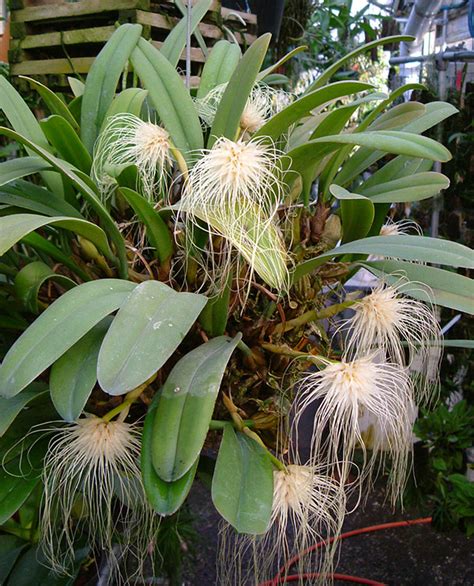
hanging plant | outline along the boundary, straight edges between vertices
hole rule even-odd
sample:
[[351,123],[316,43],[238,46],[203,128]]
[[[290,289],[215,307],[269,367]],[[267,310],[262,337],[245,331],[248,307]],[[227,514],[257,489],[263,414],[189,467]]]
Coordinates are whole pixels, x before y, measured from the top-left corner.
[[[280,95],[265,84],[274,67],[261,71],[270,38],[264,34],[238,59],[230,41],[218,41],[204,66],[199,94],[193,96],[168,58],[167,41],[160,51],[141,38],[141,26],[126,24],[117,29],[96,60],[78,97],[67,105],[43,85],[51,116],[38,122],[15,89],[0,77],[0,107],[10,123],[0,133],[25,149],[23,157],[0,164],[0,244],[2,359],[0,370],[0,450],[5,471],[0,489],[0,527],[15,537],[5,580],[29,543],[56,575],[75,575],[86,557],[106,561],[110,583],[128,583],[143,573],[160,531],[160,520],[179,510],[193,486],[204,446],[217,456],[212,474],[212,501],[223,520],[220,573],[222,583],[263,582],[319,537],[339,535],[349,492],[368,490],[378,473],[388,470],[391,499],[395,501],[403,489],[411,459],[413,414],[417,405],[435,399],[441,341],[433,303],[472,313],[473,283],[455,269],[474,266],[472,251],[462,245],[384,226],[389,204],[430,198],[449,185],[445,176],[431,171],[432,161],[449,161],[450,151],[422,133],[457,111],[447,103],[391,105],[408,85],[388,96],[377,93],[370,83],[347,81],[331,83],[332,75],[367,49],[404,38],[378,40],[336,62],[298,98]],[[335,547],[327,547],[325,555],[300,557],[299,568],[329,576]],[[376,277],[374,291],[345,294],[345,283],[362,267]],[[140,86],[117,91],[120,74],[128,61]],[[348,125],[355,110],[371,101],[373,108],[356,127]],[[370,415],[374,432],[365,434],[360,420]],[[40,515],[27,516],[33,501]]]

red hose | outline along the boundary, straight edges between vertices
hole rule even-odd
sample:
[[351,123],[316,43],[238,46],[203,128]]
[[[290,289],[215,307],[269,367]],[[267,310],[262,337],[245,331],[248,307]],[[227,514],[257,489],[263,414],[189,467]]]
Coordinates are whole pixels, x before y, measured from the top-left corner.
[[[369,533],[392,528],[431,523],[432,517],[426,517],[412,520],[393,522],[371,526],[350,531],[325,541],[321,541],[301,552],[289,560],[278,572],[272,580],[261,584],[258,586],[274,586],[289,581],[296,581],[301,578],[297,575],[288,576],[284,577],[285,572],[301,558],[308,553],[331,543],[335,541],[362,534]],[[333,574],[334,579],[357,582],[364,584],[380,585],[382,583],[371,581],[366,579],[336,574]],[[318,577],[318,574],[305,574],[300,577]],[[345,578],[336,578],[336,576],[345,576]]]
[[[360,577],[342,574],[335,573],[330,576],[335,580],[349,582],[371,586],[386,586],[385,584],[380,582]],[[290,575],[284,578],[284,582],[295,582],[301,579],[305,579],[318,578],[320,574],[316,573],[307,573],[299,575]]]

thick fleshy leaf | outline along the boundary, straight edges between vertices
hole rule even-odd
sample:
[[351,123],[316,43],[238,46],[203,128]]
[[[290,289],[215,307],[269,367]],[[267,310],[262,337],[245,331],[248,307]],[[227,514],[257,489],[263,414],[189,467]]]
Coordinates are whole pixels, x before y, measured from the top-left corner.
[[110,117],[123,113],[130,113],[140,118],[144,102],[148,94],[147,90],[139,88],[127,88],[118,94],[113,100],[103,120],[102,128],[104,127]]
[[18,558],[24,549],[28,546],[28,542],[14,535],[2,534],[0,537],[0,584],[6,584],[7,579]]
[[19,395],[8,399],[0,398],[0,437],[4,434],[24,407],[29,403],[47,392],[46,386],[42,383],[32,383],[25,391]]
[[81,219],[85,219],[78,210],[61,198],[46,189],[27,181],[17,180],[13,184],[0,187],[0,203],[10,205],[43,215],[52,216],[68,216]]
[[169,228],[158,213],[149,202],[132,189],[124,187],[119,191],[133,209],[145,227],[147,238],[151,245],[155,248],[157,256],[162,264],[166,262],[170,259],[174,249],[173,240]]
[[24,459],[21,455],[0,467],[0,525],[6,522],[22,505],[40,481],[41,466],[48,442],[40,439],[28,450],[28,457]]
[[327,83],[337,71],[347,63],[352,61],[359,55],[369,51],[379,46],[406,41],[414,41],[413,37],[405,35],[398,35],[387,37],[370,42],[360,47],[345,55],[329,67],[320,75],[316,79],[308,88],[307,92],[313,91]]
[[197,468],[199,458],[185,475],[178,480],[171,482],[167,482],[163,480],[156,474],[152,461],[152,446],[155,412],[160,398],[157,396],[148,411],[145,421],[142,436],[141,463],[141,467],[143,483],[148,500],[150,504],[159,515],[167,516],[175,513],[183,503],[187,496],[191,488]]
[[345,244],[298,265],[293,274],[294,281],[311,272],[326,262],[327,259],[348,254],[359,254],[374,255],[405,260],[425,262],[456,267],[474,268],[474,254],[472,250],[461,244],[445,240],[421,236],[403,235],[394,235],[392,236],[375,236]]
[[197,98],[203,98],[214,88],[229,81],[241,57],[241,51],[239,45],[230,42],[226,40],[219,40],[213,47],[209,54],[209,56],[204,65],[199,86],[197,93]]
[[132,51],[136,45],[142,31],[142,26],[137,24],[123,24],[112,35],[95,60],[87,76],[82,99],[81,120],[81,138],[87,150],[92,153],[93,147],[100,130],[105,115],[111,104],[115,94],[117,84]]
[[[59,414],[65,421],[74,422],[80,415],[97,381],[97,364],[100,347],[113,318],[107,317],[96,325],[53,364],[50,375],[50,394],[54,405]],[[20,397],[24,396],[23,392]]]
[[29,246],[38,251],[45,253],[51,258],[59,262],[70,269],[85,282],[90,281],[92,277],[73,261],[70,256],[65,253],[47,239],[34,232],[33,232],[23,238],[22,242],[29,245]]
[[445,175],[435,172],[420,172],[411,176],[403,177],[384,183],[376,185],[371,187],[358,189],[359,193],[369,198],[374,203],[391,203],[415,201],[420,201],[437,195],[440,191],[448,188],[450,184],[449,180]]
[[88,554],[88,548],[76,550],[75,564],[73,568],[68,568],[68,575],[55,573],[49,566],[39,546],[30,548],[19,557],[10,575],[8,583],[9,586],[31,586],[31,579],[34,575],[34,586],[74,586],[77,582],[77,577],[83,562]]
[[55,273],[49,266],[39,260],[28,264],[19,271],[15,278],[15,293],[25,309],[33,313],[39,313],[38,296],[40,289],[46,281],[53,281],[57,283],[66,290],[68,290],[77,285],[73,280],[66,276]]
[[67,292],[50,305],[20,337],[9,350],[0,368],[0,394],[6,397],[11,397],[17,394],[60,357],[95,325],[120,306],[137,285],[127,281],[115,279],[103,279],[82,284]]
[[[453,272],[434,267],[394,260],[383,260],[366,262],[362,264],[377,276],[382,276],[389,281],[394,282],[400,279],[400,276],[405,276],[409,281],[413,282],[413,286],[404,288],[409,295],[418,299],[435,303],[439,305],[467,313],[474,314],[474,280]],[[419,284],[424,284],[428,287],[428,291]]]
[[289,128],[290,126],[309,114],[312,110],[335,99],[353,94],[374,88],[371,84],[355,81],[344,81],[331,84],[314,91],[301,97],[270,118],[254,136],[270,137],[275,140]]
[[47,217],[30,214],[16,214],[0,218],[0,257],[26,235],[46,225],[56,225],[57,227],[66,229],[80,235],[94,243],[106,256],[110,257],[112,253],[109,246],[105,233],[101,228],[90,222],[85,220],[67,217]]
[[204,296],[191,293],[178,293],[166,285],[158,281],[146,281],[137,286],[126,302],[122,305],[106,335],[99,354],[98,367],[98,381],[103,390],[112,395],[121,395],[141,385],[163,366],[181,342],[199,315],[207,300]]
[[[71,165],[52,155],[46,150],[31,141],[27,138],[5,127],[0,127],[0,134],[8,137],[24,145],[50,163],[52,167],[61,173],[84,197],[97,214],[115,246],[118,258],[117,262],[119,269],[120,275],[123,279],[128,277],[128,267],[124,240],[114,221],[107,210],[98,197],[98,193],[91,179],[78,169],[74,169]],[[112,255],[111,260],[117,260]]]
[[[188,30],[187,16],[184,16],[176,26],[171,31],[167,36],[160,49],[161,53],[169,60],[173,67],[177,67],[181,55],[186,45],[187,35]],[[194,32],[200,22],[204,17],[212,4],[212,0],[199,0],[192,5],[190,35]]]
[[253,87],[269,46],[271,35],[267,33],[258,38],[245,53],[236,68],[226,88],[218,107],[208,139],[208,148],[211,148],[215,141],[222,136],[235,141],[239,126],[240,120],[249,96]]
[[40,123],[43,130],[50,143],[54,146],[57,152],[64,160],[69,162],[80,170],[86,173],[90,172],[92,161],[90,154],[84,146],[74,129],[68,121],[59,115],[53,115],[41,121]]
[[155,47],[141,38],[131,55],[132,65],[140,78],[144,87],[148,90],[150,100],[157,112],[163,125],[169,133],[176,148],[180,150],[186,160],[191,161],[193,151],[203,148],[203,136],[200,121],[191,97],[178,73],[166,58]]
[[[50,152],[52,148],[49,144],[41,129],[38,121],[16,89],[10,84],[4,76],[0,76],[0,108],[4,113],[14,131],[36,144],[45,150]],[[63,190],[61,179],[57,174],[47,171],[42,173],[44,179],[51,190],[58,195],[63,195]],[[38,154],[26,144],[26,149],[29,155]]]
[[180,478],[187,473],[198,457],[206,438],[223,375],[230,357],[241,337],[240,335],[233,339],[222,336],[214,339],[196,348],[182,358],[175,366],[164,384],[154,421],[152,444],[152,460],[155,471],[164,480],[170,482]]
[[55,93],[46,86],[38,81],[26,76],[18,76],[23,79],[26,79],[29,83],[38,93],[40,95],[51,114],[55,114],[60,116],[68,122],[76,131],[79,130],[79,126],[63,100]]
[[0,163],[0,186],[4,185],[18,179],[44,170],[51,167],[48,163],[39,157],[30,156],[32,157],[26,157],[9,160],[2,163]]
[[345,243],[365,237],[368,233],[372,225],[375,214],[375,209],[372,201],[363,196],[357,194],[353,194],[342,188],[336,185],[332,185],[330,191],[335,197],[341,201],[341,213],[343,232],[343,243]]
[[273,468],[267,453],[256,441],[239,432],[235,432],[231,425],[225,428],[217,460],[212,483],[212,499],[216,508],[223,518],[235,528],[239,533],[258,534],[265,533],[269,526],[273,499]]

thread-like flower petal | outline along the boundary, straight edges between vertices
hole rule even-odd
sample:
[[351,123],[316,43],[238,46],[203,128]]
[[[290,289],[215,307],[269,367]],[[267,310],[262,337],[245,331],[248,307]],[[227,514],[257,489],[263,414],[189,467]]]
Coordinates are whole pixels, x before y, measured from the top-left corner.
[[[297,554],[301,554],[311,545],[323,539],[327,539],[340,533],[346,505],[344,490],[340,483],[326,475],[323,469],[307,465],[289,464],[286,471],[280,470],[274,472],[274,489],[272,513],[270,527],[264,535],[256,536],[237,535],[231,527],[226,527],[220,534],[221,547],[219,568],[219,584],[258,584],[269,580]],[[318,580],[305,580],[304,584],[321,584],[331,581],[323,578],[331,572],[333,558],[337,545],[333,543],[322,549],[302,554],[290,573],[320,572],[321,576]]]
[[92,175],[105,200],[116,185],[115,178],[126,166],[136,165],[141,183],[141,189],[148,200],[153,202],[159,196],[165,180],[170,171],[172,162],[170,152],[170,139],[166,130],[157,125],[150,122],[146,122],[128,112],[111,117],[102,131],[95,146]]
[[[300,432],[301,416],[311,406],[316,407],[311,439],[312,453],[311,460],[315,462],[338,462],[333,466],[343,483],[347,482],[355,450],[360,446],[364,455],[364,464],[359,481],[367,478],[371,481],[380,464],[378,457],[384,462],[388,455],[391,460],[390,490],[394,501],[404,488],[412,445],[412,428],[415,406],[412,397],[413,391],[411,381],[407,371],[398,365],[379,360],[375,354],[351,361],[330,363],[322,370],[308,373],[301,382],[301,391],[294,404],[295,414],[294,427],[296,438]],[[371,454],[368,455],[359,424],[360,419],[367,412],[376,423],[376,429],[371,442]]]
[[41,539],[46,558],[54,570],[66,574],[74,559],[76,537],[83,532],[88,536],[89,543],[98,547],[103,551],[112,570],[111,577],[116,585],[122,581],[118,568],[120,560],[130,554],[135,558],[138,575],[143,571],[143,564],[157,529],[157,518],[147,502],[141,480],[140,463],[140,440],[136,429],[127,423],[116,421],[107,422],[97,417],[80,418],[76,423],[60,428],[50,441],[44,463],[43,476],[44,489],[41,525]]
[[404,366],[414,366],[420,376],[420,398],[424,401],[428,399],[432,388],[437,382],[437,376],[441,354],[441,332],[436,314],[431,306],[404,295],[403,290],[408,285],[413,288],[413,284],[401,279],[394,285],[386,285],[382,282],[370,293],[357,301],[352,307],[354,314],[342,323],[341,327],[349,330],[346,343],[346,352],[353,357],[370,353],[377,349],[383,351],[391,362]]
[[288,254],[277,223],[278,206],[283,197],[284,190],[279,161],[280,154],[275,148],[264,141],[234,142],[225,138],[219,138],[210,151],[205,152],[190,171],[178,209],[178,214],[186,214],[187,233],[192,236],[194,226],[199,226],[201,221],[206,222],[214,236],[224,237],[230,246],[221,246],[217,251],[211,238],[208,246],[207,269],[213,280],[227,275],[233,261],[232,249],[236,249],[249,264],[251,272],[255,271],[269,285],[279,290],[285,290],[288,284]]

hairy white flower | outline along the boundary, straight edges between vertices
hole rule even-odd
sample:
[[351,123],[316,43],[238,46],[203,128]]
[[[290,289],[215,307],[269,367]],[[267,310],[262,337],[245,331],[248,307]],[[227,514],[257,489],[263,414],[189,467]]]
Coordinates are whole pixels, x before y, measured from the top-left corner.
[[[291,101],[291,95],[284,91],[275,89],[266,84],[259,83],[254,86],[248,99],[240,120],[240,128],[243,133],[252,134],[261,128],[269,118],[287,106]],[[206,96],[195,100],[196,107],[199,115],[207,126],[212,126],[214,118],[223,95],[227,87],[227,84],[221,84],[212,89]]]
[[204,154],[190,170],[178,208],[178,214],[185,213],[188,232],[192,235],[193,227],[203,221],[210,227],[211,235],[223,237],[228,244],[216,249],[211,236],[208,247],[209,272],[213,280],[220,275],[227,275],[233,262],[232,249],[236,249],[249,265],[251,273],[256,272],[269,285],[279,290],[287,289],[288,282],[288,254],[277,223],[277,214],[279,203],[283,199],[284,189],[279,162],[280,153],[271,145],[262,140],[245,142],[234,142],[225,138],[219,138],[211,149]]
[[220,535],[222,549],[219,567],[219,584],[259,584],[274,577],[279,568],[283,568],[282,581],[289,570],[288,562],[297,554],[302,554],[290,573],[320,572],[319,580],[302,580],[301,584],[326,583],[325,579],[331,571],[333,558],[337,545],[333,543],[329,544],[323,549],[307,552],[307,548],[315,543],[338,535],[341,529],[346,506],[345,493],[339,482],[326,475],[323,469],[307,465],[290,464],[283,470],[275,471],[272,514],[269,528],[265,534],[257,536],[236,535],[228,526]]
[[42,546],[47,560],[55,571],[67,573],[74,558],[76,536],[85,532],[91,545],[103,551],[112,570],[111,579],[121,582],[118,568],[120,560],[130,554],[136,559],[137,573],[141,573],[144,560],[148,554],[157,529],[157,517],[147,502],[141,480],[140,463],[140,442],[138,432],[132,425],[119,421],[107,421],[91,415],[59,429],[50,441],[44,463],[43,476],[44,489],[41,525]]
[[[378,362],[376,354],[351,361],[329,363],[321,370],[307,374],[301,382],[300,396],[296,398],[294,429],[297,437],[302,415],[309,406],[316,407],[311,440],[311,461],[320,462],[324,459],[330,464],[336,462],[334,468],[343,483],[347,482],[356,448],[361,448],[365,460],[359,482],[367,478],[371,481],[380,465],[389,457],[391,461],[390,489],[394,502],[404,487],[412,446],[412,419],[415,408],[412,396],[413,392],[411,380],[406,370],[400,366],[383,361]],[[359,423],[362,416],[368,412],[376,424],[377,432],[371,439],[371,454],[367,453]]]
[[388,220],[387,223],[382,226],[380,230],[380,235],[385,236],[389,236],[413,233],[422,236],[423,234],[422,228],[414,221],[412,220],[402,220],[395,222]]
[[441,332],[437,318],[431,306],[404,295],[403,291],[408,283],[401,279],[394,285],[387,285],[382,282],[370,293],[357,301],[352,307],[353,315],[342,323],[341,327],[349,330],[346,345],[346,352],[351,356],[358,356],[372,352],[376,349],[384,352],[390,361],[403,366],[411,366],[416,357],[417,369],[421,376],[421,399],[428,399],[433,381],[433,371],[437,373],[441,354]]
[[151,122],[146,122],[128,112],[110,117],[100,135],[94,149],[94,156],[92,170],[92,176],[99,188],[104,198],[108,198],[116,184],[114,177],[129,165],[136,165],[143,193],[150,202],[157,199],[171,168],[172,162],[170,151],[171,144],[169,135],[165,129]]

